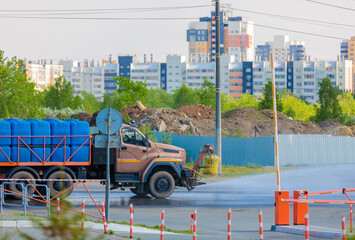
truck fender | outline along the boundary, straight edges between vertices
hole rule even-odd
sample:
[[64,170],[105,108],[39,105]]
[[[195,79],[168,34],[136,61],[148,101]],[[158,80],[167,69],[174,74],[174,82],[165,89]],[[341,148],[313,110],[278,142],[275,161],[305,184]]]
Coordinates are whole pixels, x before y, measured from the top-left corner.
[[150,163],[144,171],[141,177],[142,182],[146,182],[147,181],[150,174],[155,167],[160,166],[166,166],[170,168],[177,174],[180,179],[181,175],[181,172],[179,168],[173,163],[168,161],[164,162],[160,162],[154,161]]
[[55,171],[59,170],[68,172],[73,178],[74,179],[76,179],[76,176],[74,172],[69,168],[61,166],[56,166],[51,168],[50,168],[45,171],[43,177],[43,179],[47,179],[49,175]]
[[11,178],[13,174],[14,174],[19,171],[26,171],[31,173],[32,174],[33,174],[36,179],[40,179],[40,177],[38,173],[33,168],[29,167],[16,167],[10,171],[7,175],[7,178]]

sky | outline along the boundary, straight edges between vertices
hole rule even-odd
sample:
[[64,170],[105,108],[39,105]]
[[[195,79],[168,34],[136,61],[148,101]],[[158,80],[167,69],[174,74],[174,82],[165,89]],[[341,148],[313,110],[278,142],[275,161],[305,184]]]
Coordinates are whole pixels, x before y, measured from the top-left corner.
[[[143,54],[153,54],[155,61],[165,61],[165,57],[169,54],[187,55],[186,29],[192,20],[187,19],[154,21],[148,20],[97,20],[27,19],[7,18],[11,16],[23,16],[34,12],[19,12],[19,10],[47,10],[108,9],[167,7],[205,5],[211,5],[211,0],[90,0],[10,0],[0,0],[0,50],[5,51],[5,55],[34,60],[39,59],[75,59],[79,60],[88,59],[100,60],[106,58],[111,54],[114,59],[119,55],[137,55],[138,61],[143,61]],[[305,0],[220,0],[221,4],[230,4],[233,8],[301,18],[343,24],[338,26],[328,24],[316,25],[306,22],[298,22],[242,11],[234,10],[233,15],[246,17],[256,24],[335,37],[340,39],[336,39],[313,36],[281,30],[272,29],[255,26],[254,31],[255,45],[262,44],[273,39],[274,35],[288,34],[291,40],[305,41],[307,54],[313,59],[330,60],[336,60],[340,50],[341,39],[347,39],[355,35],[355,16],[354,11],[330,7]],[[106,17],[149,18],[156,17],[197,18],[210,15],[211,6],[195,8],[142,12],[114,12],[101,14],[79,15],[72,16],[64,15],[63,17]],[[355,0],[316,0],[324,3],[328,3],[355,9]],[[15,10],[18,12],[10,12],[5,10]]]

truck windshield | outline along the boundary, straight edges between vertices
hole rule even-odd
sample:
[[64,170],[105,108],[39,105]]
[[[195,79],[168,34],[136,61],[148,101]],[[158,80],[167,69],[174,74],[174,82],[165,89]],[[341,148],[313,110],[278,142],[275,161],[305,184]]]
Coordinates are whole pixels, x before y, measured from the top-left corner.
[[136,130],[129,128],[123,128],[122,131],[122,137],[123,143],[130,144],[138,145],[143,146],[145,146],[144,139],[145,138],[136,131]]

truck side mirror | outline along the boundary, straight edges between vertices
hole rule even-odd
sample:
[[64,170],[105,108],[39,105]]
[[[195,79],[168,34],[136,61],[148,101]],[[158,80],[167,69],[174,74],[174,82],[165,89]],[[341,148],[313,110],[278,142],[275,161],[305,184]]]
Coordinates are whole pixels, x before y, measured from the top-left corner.
[[145,137],[144,142],[146,147],[148,148],[149,146],[149,137],[147,133],[145,133]]

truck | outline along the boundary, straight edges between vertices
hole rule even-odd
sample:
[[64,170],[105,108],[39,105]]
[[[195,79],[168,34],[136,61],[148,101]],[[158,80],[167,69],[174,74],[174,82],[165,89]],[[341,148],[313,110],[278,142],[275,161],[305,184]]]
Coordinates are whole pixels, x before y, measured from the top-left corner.
[[[80,179],[106,179],[106,160],[107,152],[106,148],[95,148],[95,135],[90,135],[89,123],[83,121],[50,119],[45,120],[31,119],[26,120],[14,119],[8,119],[0,121],[0,181],[11,180],[33,185],[41,179],[49,188],[51,197],[57,196],[65,191],[60,197],[64,198],[69,196],[72,192],[74,183]],[[193,169],[186,168],[186,153],[184,149],[166,144],[152,142],[147,135],[140,132],[135,123],[133,121],[123,123],[119,131],[113,136],[119,143],[119,147],[110,148],[110,189],[129,189],[135,194],[141,197],[149,194],[158,199],[164,199],[170,196],[176,187],[186,187],[189,191],[201,184],[198,172],[203,157],[207,154],[212,154],[214,150],[212,145],[206,145]],[[9,190],[15,193],[22,194],[17,184],[8,184]],[[27,194],[32,194],[36,191],[33,186]],[[51,181],[51,179],[64,179],[67,181]],[[106,184],[103,180],[100,184]]]

